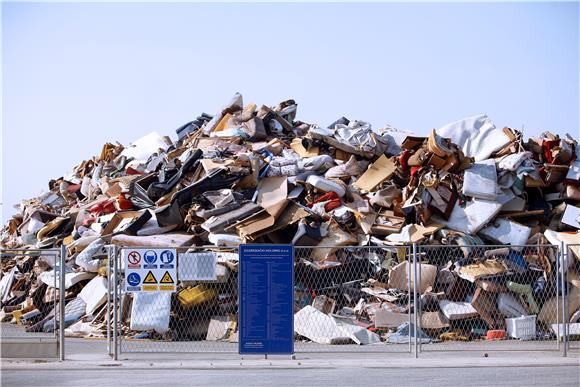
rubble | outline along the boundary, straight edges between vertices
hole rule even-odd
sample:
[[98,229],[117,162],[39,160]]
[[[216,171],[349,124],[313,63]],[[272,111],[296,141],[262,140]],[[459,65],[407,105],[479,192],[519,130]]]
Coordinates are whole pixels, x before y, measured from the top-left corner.
[[[65,282],[67,335],[103,336],[106,324],[107,264],[105,245],[149,247],[182,246],[180,253],[197,254],[198,246],[218,270],[201,274],[202,269],[181,270],[178,294],[139,294],[127,296],[128,306],[122,313],[125,333],[135,338],[162,337],[172,330],[172,339],[236,340],[237,254],[234,249],[241,243],[277,243],[316,247],[296,254],[296,335],[323,344],[351,343],[366,344],[407,342],[414,327],[407,321],[410,313],[421,313],[421,341],[484,339],[489,337],[505,337],[506,320],[532,315],[538,334],[554,333],[550,324],[556,324],[557,255],[544,244],[580,244],[580,165],[577,139],[547,133],[525,140],[521,132],[507,127],[499,130],[486,115],[467,118],[433,130],[424,138],[390,127],[375,129],[368,122],[342,117],[327,127],[297,121],[298,104],[290,99],[272,107],[245,104],[239,93],[215,115],[204,113],[176,130],[177,141],[153,132],[125,147],[118,143],[104,143],[101,152],[48,183],[48,192],[23,202],[2,230],[0,242],[4,249],[47,249],[64,245],[69,253]],[[54,331],[54,259],[34,251],[3,260],[0,287],[2,320],[25,325],[29,331]],[[570,298],[569,322],[578,323],[580,247],[574,245],[558,267],[567,277],[565,288]],[[419,256],[420,282],[415,286],[416,275],[404,247],[412,243],[440,247],[441,254],[427,249]],[[412,288],[418,290],[418,310],[412,310]],[[508,336],[513,336],[513,322],[509,321]],[[504,249],[486,247],[498,244]]]

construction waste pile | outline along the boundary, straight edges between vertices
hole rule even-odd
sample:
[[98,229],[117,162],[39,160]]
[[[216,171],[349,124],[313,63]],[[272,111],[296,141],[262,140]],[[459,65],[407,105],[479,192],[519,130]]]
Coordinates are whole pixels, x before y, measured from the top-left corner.
[[[179,282],[177,292],[150,311],[151,298],[127,295],[122,317],[126,337],[172,340],[236,340],[238,245],[242,243],[293,244],[295,248],[295,327],[297,338],[325,344],[354,343],[360,344],[408,342],[414,328],[408,321],[409,313],[421,313],[421,341],[517,338],[537,339],[556,336],[554,324],[563,320],[557,311],[558,297],[568,296],[567,322],[580,324],[580,245],[580,194],[580,164],[577,139],[546,133],[525,140],[518,130],[496,127],[486,115],[469,117],[433,130],[425,138],[387,126],[378,130],[368,123],[342,117],[324,128],[297,120],[297,103],[291,99],[272,107],[244,104],[238,93],[216,115],[203,114],[177,129],[177,141],[153,132],[126,146],[106,142],[99,154],[78,164],[73,170],[48,182],[48,192],[19,204],[19,212],[3,227],[0,241],[3,249],[51,249],[65,245],[68,252],[65,318],[68,335],[103,336],[107,320],[107,246],[182,247],[181,251],[214,251],[218,256],[218,280],[193,283]],[[54,331],[55,260],[36,250],[2,258],[1,321],[23,324],[30,333]],[[414,283],[410,259],[412,243],[419,244],[420,283]],[[535,327],[523,335],[511,328],[521,318]],[[558,252],[562,241],[566,247],[561,258]],[[416,288],[418,300],[411,299]]]

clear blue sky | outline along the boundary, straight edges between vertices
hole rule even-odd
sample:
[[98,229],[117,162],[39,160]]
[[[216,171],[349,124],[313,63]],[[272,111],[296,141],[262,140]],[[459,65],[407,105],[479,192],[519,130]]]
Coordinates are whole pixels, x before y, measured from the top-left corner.
[[326,125],[342,115],[381,126],[386,123],[421,134],[454,120],[484,112],[499,126],[525,127],[527,136],[546,130],[579,135],[579,3],[405,4],[145,4],[64,4],[2,3],[2,92],[3,102],[2,183],[3,220],[13,214],[12,205],[47,188],[48,179],[60,176],[80,161],[99,152],[103,142],[117,140],[125,144],[151,131],[174,135],[174,129],[203,111],[214,114],[237,90],[243,94],[246,102],[271,105],[291,97],[299,103],[298,119]]

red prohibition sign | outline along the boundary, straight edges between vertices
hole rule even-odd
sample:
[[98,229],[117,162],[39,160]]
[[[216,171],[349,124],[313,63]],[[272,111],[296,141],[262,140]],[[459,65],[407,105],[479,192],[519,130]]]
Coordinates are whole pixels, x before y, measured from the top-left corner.
[[141,257],[139,253],[140,252],[133,251],[128,254],[128,260],[130,264],[137,264],[141,261]]

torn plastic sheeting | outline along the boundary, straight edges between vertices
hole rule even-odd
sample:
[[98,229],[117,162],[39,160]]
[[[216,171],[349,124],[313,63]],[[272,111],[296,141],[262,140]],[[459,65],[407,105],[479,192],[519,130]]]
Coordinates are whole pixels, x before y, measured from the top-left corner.
[[[83,280],[92,279],[97,274],[90,272],[69,272],[65,274],[65,289],[67,289]],[[47,285],[53,287],[54,287],[56,283],[56,289],[60,288],[59,274],[56,275],[56,282],[55,279],[55,270],[43,272],[38,276],[40,280]]]
[[107,298],[107,281],[104,277],[98,276],[89,281],[85,286],[78,295],[86,304],[86,314],[92,315],[96,310],[99,307],[105,303]]
[[497,196],[497,175],[495,163],[491,158],[477,163],[472,164],[472,166],[464,172],[463,194],[472,197],[482,199],[494,200]]
[[379,343],[380,339],[378,335],[343,319],[336,318],[325,314],[308,304],[294,315],[294,328],[296,333],[320,344],[340,344],[351,340],[358,344],[366,344]]
[[[387,339],[387,343],[399,344],[403,344],[408,343],[412,340],[414,340],[415,332],[415,325],[408,322],[405,322],[398,327],[396,332],[389,335]],[[417,340],[421,343],[429,343],[432,339],[427,335],[419,328],[417,332]]]
[[437,132],[442,137],[450,138],[453,142],[459,146],[467,157],[474,157],[476,162],[487,159],[494,153],[510,143],[510,138],[501,130],[496,128],[487,115],[479,115],[460,120],[446,125],[438,129]]
[[450,229],[468,234],[475,234],[495,217],[501,209],[502,205],[498,202],[479,199],[474,199],[470,201],[463,208],[457,202],[448,220],[445,220],[436,216],[433,217],[439,222],[445,225]]
[[522,246],[526,245],[531,233],[531,228],[517,223],[504,218],[500,218],[493,221],[479,232],[479,234],[497,243],[508,245],[513,245],[515,250],[521,250]]
[[131,311],[131,316],[130,329],[136,331],[143,331],[154,330],[162,335],[169,330],[169,325],[171,301],[171,293],[157,292],[146,293],[140,292],[134,294]]

